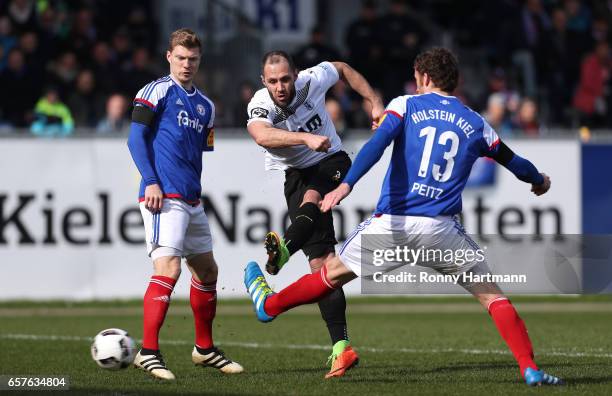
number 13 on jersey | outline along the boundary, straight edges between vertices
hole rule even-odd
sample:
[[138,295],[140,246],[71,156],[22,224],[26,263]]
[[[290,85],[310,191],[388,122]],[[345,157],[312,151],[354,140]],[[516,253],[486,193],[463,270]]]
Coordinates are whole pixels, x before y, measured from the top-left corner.
[[[458,152],[459,144],[459,137],[454,131],[446,131],[441,133],[437,141],[437,144],[446,147],[448,141],[451,140],[451,146],[449,150],[443,153],[443,158],[446,162],[443,173],[441,173],[441,166],[435,163],[432,165],[432,175],[435,181],[444,182],[449,180],[451,176],[454,164],[454,158]],[[423,178],[427,177],[436,134],[436,128],[432,126],[428,126],[420,130],[419,138],[426,137],[425,143],[418,173],[418,176]]]

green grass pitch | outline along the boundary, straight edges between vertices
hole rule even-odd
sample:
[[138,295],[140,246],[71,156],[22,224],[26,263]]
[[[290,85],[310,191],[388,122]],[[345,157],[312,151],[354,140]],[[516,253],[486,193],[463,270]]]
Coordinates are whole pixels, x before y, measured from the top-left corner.
[[178,376],[175,383],[160,383],[135,368],[112,373],[98,368],[91,358],[89,351],[91,337],[104,328],[117,327],[128,330],[136,340],[141,337],[141,310],[138,302],[65,303],[0,303],[0,375],[70,375],[71,393],[121,395],[137,394],[218,395],[224,394],[281,395],[351,395],[355,394],[486,395],[529,394],[612,395],[612,297],[517,297],[514,301],[530,332],[539,365],[551,373],[563,377],[569,385],[557,388],[529,388],[521,381],[517,368],[488,315],[471,299],[446,297],[442,298],[351,298],[348,304],[349,335],[361,358],[361,364],[342,378],[324,381],[325,362],[330,350],[328,335],[316,307],[301,308],[279,318],[270,324],[258,324],[246,301],[220,301],[214,332],[217,345],[247,369],[243,375],[225,376],[213,369],[193,366],[190,359],[193,339],[193,324],[188,302],[174,300],[161,334],[161,348],[169,367]]

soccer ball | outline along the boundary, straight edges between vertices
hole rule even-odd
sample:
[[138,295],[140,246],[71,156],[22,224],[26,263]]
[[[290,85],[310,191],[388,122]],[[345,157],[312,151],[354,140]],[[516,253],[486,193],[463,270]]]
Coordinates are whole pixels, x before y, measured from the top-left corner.
[[136,350],[135,342],[125,330],[115,328],[111,328],[102,331],[95,336],[91,349],[92,357],[97,364],[104,369],[115,370],[126,368],[133,362],[135,356]]

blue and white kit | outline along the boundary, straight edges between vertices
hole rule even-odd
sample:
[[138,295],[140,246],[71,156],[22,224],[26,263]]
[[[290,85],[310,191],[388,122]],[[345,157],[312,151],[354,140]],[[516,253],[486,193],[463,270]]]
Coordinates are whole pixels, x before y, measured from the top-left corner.
[[[140,206],[145,226],[147,246],[149,256],[158,247],[173,248],[177,254],[185,256],[212,251],[212,242],[208,222],[200,201],[201,196],[202,152],[214,150],[214,125],[215,111],[214,104],[194,86],[190,93],[169,75],[148,84],[139,91],[134,100],[135,107],[128,145],[135,163],[142,177],[139,194]],[[164,195],[162,211],[154,214],[144,207],[144,194],[146,187],[153,184],[158,184]]]
[[[380,158],[388,145],[394,142],[391,160],[384,180],[374,216],[360,224],[343,245],[340,251],[341,260],[357,275],[367,275],[383,269],[361,261],[363,249],[393,249],[399,244],[420,248],[423,242],[428,249],[475,250],[481,249],[465,232],[457,217],[462,208],[461,195],[475,160],[483,156],[498,159],[500,147],[513,158],[502,163],[523,181],[539,184],[544,180],[530,162],[514,154],[503,144],[494,130],[481,116],[467,107],[457,98],[432,92],[427,94],[399,96],[390,102],[376,132],[360,151],[344,181],[352,187]],[[467,271],[478,265],[478,272],[488,272],[486,261],[476,261],[446,262],[438,260],[419,264],[431,267],[445,274],[455,274]],[[363,246],[361,236],[370,234],[394,234],[395,238],[381,238],[380,246]],[[387,269],[396,267],[402,263],[388,263]]]

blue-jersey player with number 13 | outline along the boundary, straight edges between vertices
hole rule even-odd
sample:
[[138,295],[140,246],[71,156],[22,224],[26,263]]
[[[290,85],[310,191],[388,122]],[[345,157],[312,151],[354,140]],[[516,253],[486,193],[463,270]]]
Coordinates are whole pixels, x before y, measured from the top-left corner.
[[[418,55],[413,66],[418,95],[399,96],[390,102],[376,132],[359,152],[349,172],[338,187],[326,195],[321,204],[321,211],[329,211],[349,194],[356,183],[381,157],[386,147],[394,142],[392,155],[375,213],[372,217],[361,223],[340,249],[339,255],[326,262],[319,272],[307,275],[277,293],[270,289],[258,265],[252,261],[245,269],[245,285],[253,301],[258,320],[265,322],[298,305],[314,302],[358,276],[367,276],[386,267],[374,267],[370,260],[361,260],[363,254],[369,255],[375,250],[394,250],[399,243],[417,248],[458,251],[479,250],[478,246],[465,232],[457,217],[462,207],[461,195],[474,162],[481,156],[493,158],[523,181],[532,185],[531,191],[540,196],[550,189],[550,177],[538,172],[531,162],[517,155],[500,140],[496,133],[486,121],[450,94],[457,86],[459,75],[457,60],[451,52],[443,48],[434,48]],[[491,278],[487,261],[474,259],[462,263],[442,260],[418,262],[445,274],[460,275],[460,285],[474,295],[491,316],[500,334],[512,352],[519,366],[520,373],[528,385],[560,385],[563,381],[540,370],[535,363],[532,347],[525,325],[513,306],[495,283],[477,280]],[[364,245],[361,235],[377,235]],[[397,259],[386,270],[396,269],[402,262]]]

